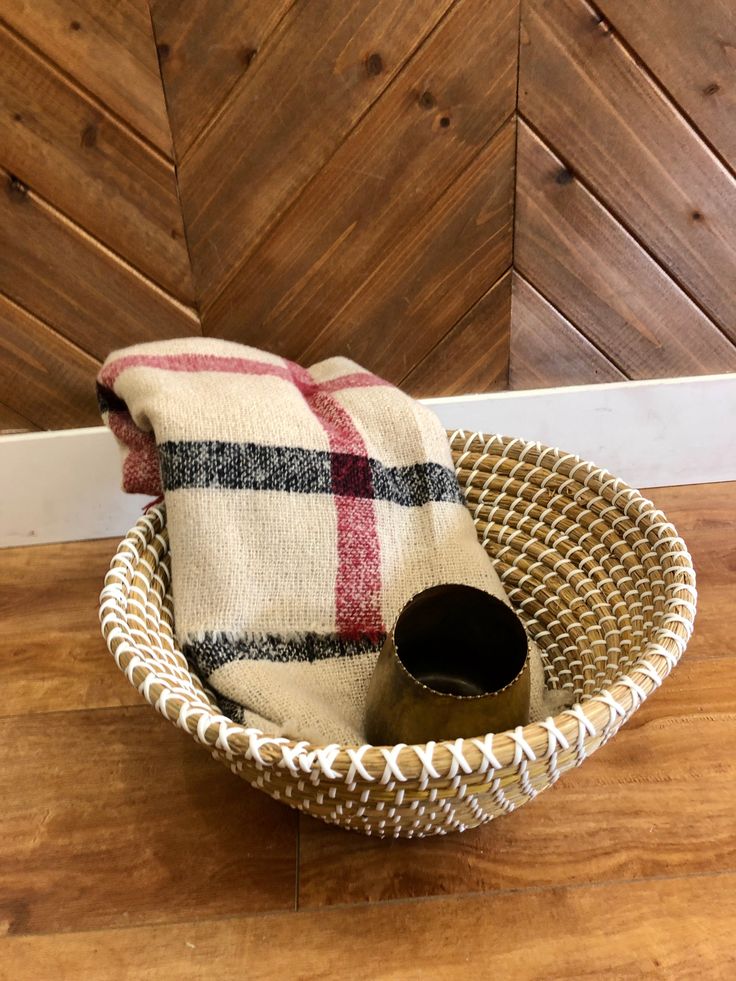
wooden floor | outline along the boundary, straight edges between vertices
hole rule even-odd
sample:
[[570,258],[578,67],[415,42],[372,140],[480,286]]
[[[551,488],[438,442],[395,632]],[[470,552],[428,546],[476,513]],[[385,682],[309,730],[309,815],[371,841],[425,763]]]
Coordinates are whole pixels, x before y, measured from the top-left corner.
[[109,541],[0,551],[0,731],[0,912],[6,935],[0,941],[0,977],[10,979],[120,979],[469,978],[736,978],[736,664],[731,633],[736,581],[736,483],[651,491],[691,547],[699,578],[699,612],[695,635],[680,667],[611,743],[531,805],[478,830],[441,839],[381,842],[322,825],[287,809],[233,777],[144,703],[116,669],[98,634],[96,596],[114,543]]

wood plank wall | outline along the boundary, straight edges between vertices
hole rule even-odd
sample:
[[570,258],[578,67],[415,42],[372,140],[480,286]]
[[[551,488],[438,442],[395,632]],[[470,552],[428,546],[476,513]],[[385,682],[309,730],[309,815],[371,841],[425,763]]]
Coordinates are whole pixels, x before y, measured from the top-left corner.
[[59,428],[99,424],[93,382],[98,365],[112,348],[138,341],[200,333],[176,184],[171,141],[147,0],[120,0],[116,3],[93,0],[0,0],[0,407],[0,429]]
[[[512,315],[510,381],[515,388],[567,378],[567,383],[594,381],[601,361],[589,359],[589,344],[629,379],[696,374],[736,370],[736,148],[733,144],[736,100],[736,6],[716,0],[647,0],[647,4],[626,0],[525,0],[522,11],[518,105],[519,121],[515,268],[546,302],[542,332],[528,330],[526,293]],[[549,347],[549,372],[540,373],[540,345]],[[575,356],[563,354],[572,338],[569,325],[577,331]],[[568,322],[561,333],[559,317]]]
[[377,0],[150,0],[0,0],[0,360],[0,431],[95,424],[91,382],[99,361],[116,345],[201,332],[271,349],[305,364],[341,352],[420,396],[736,370],[736,8],[723,0],[594,0],[417,0],[409,5]]

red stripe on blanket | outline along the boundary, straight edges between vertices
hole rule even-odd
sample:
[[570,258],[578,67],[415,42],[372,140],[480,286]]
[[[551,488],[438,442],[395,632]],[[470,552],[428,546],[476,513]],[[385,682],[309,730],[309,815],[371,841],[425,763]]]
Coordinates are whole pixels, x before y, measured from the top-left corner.
[[150,432],[146,432],[137,427],[128,412],[113,410],[107,414],[107,424],[114,435],[127,449],[122,468],[122,484],[125,492],[143,494],[162,494],[160,469],[154,434]]
[[[344,638],[369,637],[376,641],[385,632],[381,609],[381,580],[380,550],[375,503],[372,497],[360,498],[341,495],[344,477],[337,454],[354,454],[368,459],[367,447],[350,415],[321,383],[315,382],[307,370],[297,365],[292,365],[292,378],[304,396],[310,408],[325,430],[332,455],[332,479],[337,518],[337,541],[338,563],[336,579],[336,630]],[[370,469],[366,462],[363,479],[371,481]]]
[[[308,374],[305,381],[294,368],[305,371],[287,361],[282,365],[263,362],[253,359],[205,354],[186,353],[174,355],[129,355],[121,357],[104,366],[99,375],[99,382],[113,389],[116,380],[125,369],[136,367],[148,367],[177,372],[216,372],[279,377],[292,382],[301,390],[303,385],[310,390],[317,384]],[[333,391],[350,387],[364,387],[391,384],[368,372],[355,372],[319,383],[323,391]]]

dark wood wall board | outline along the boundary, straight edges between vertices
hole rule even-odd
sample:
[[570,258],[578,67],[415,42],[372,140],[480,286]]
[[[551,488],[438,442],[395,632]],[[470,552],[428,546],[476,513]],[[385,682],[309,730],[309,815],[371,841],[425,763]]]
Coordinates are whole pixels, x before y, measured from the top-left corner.
[[450,0],[419,0],[411,4],[397,4],[391,0],[327,0],[298,4],[284,22],[278,43],[267,47],[220,116],[179,166],[180,191],[198,297],[204,307],[210,304],[268,228],[303,187],[319,171],[450,4]]
[[222,107],[251,67],[255,58],[264,56],[264,45],[271,42],[274,30],[296,0],[179,0],[151,0],[151,10],[170,123],[178,159],[184,157],[203,128]]
[[0,435],[6,435],[31,431],[38,429],[30,420],[18,413],[10,407],[0,401]]
[[732,169],[736,169],[736,83],[736,4],[729,0],[657,0],[596,0],[596,6],[657,78],[709,142],[722,156]]
[[538,287],[554,306],[598,347],[631,379],[704,374],[736,369],[736,348],[693,302],[673,283],[664,269],[647,254],[596,198],[589,193],[545,144],[522,121],[518,134],[515,264],[519,272]]
[[90,0],[3,0],[0,17],[58,66],[73,80],[95,96],[120,118],[124,120],[164,155],[171,157],[171,139],[158,68],[147,0],[117,0],[110,2]]
[[425,215],[461,175],[514,109],[516,81],[517,0],[504,0],[491,6],[485,0],[459,2],[392,85],[213,304],[203,307],[204,332],[261,345],[288,356],[296,356],[330,321],[399,242],[417,234]]
[[185,244],[173,165],[163,160],[113,117],[98,108],[49,63],[0,25],[0,164],[69,217],[172,294],[187,302],[193,299],[189,261]]
[[669,99],[634,60],[607,25],[584,0],[524,0],[520,60],[519,109],[574,172],[578,173],[710,316],[736,342],[736,181]]
[[417,398],[435,395],[438,391],[447,396],[486,392],[505,389],[508,384],[509,356],[509,324],[511,313],[511,274],[509,270],[439,341],[429,352],[401,381],[401,388]]
[[312,363],[336,354],[345,354],[398,384],[482,295],[511,264],[511,240],[515,130],[514,121],[509,121],[419,222],[413,234],[400,237],[343,308],[338,310],[326,328],[296,356],[302,363]]
[[171,298],[59,214],[24,185],[0,169],[0,290],[18,304],[55,328],[60,333],[96,358],[104,358],[111,349],[138,342],[199,333],[199,322],[194,312]]
[[621,371],[536,290],[523,276],[515,273],[513,277],[513,298],[511,307],[509,385],[514,390],[607,382],[626,381],[626,375]]
[[0,399],[10,407],[15,408],[41,429],[57,429],[99,425],[100,420],[95,395],[94,381],[100,362],[79,349],[0,293]]

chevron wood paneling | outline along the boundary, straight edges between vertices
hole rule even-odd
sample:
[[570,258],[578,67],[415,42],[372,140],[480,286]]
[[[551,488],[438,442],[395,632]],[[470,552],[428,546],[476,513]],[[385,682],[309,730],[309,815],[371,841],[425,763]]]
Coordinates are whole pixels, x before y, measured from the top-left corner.
[[257,57],[262,61],[265,46],[275,42],[274,31],[296,0],[227,0],[223,2],[202,2],[195,0],[151,0],[151,10],[157,30],[157,48],[166,94],[171,129],[175,137],[179,159],[186,155],[194,141],[239,93],[238,85]]
[[170,131],[151,33],[150,15],[147,0],[1,0],[0,19],[62,72],[72,86],[82,90],[123,121],[146,141],[170,158],[172,152]]
[[149,0],[0,0],[0,377],[0,429],[60,427],[96,421],[90,386],[98,363],[116,345],[202,332],[256,345],[307,363],[338,353],[348,355],[419,396],[736,370],[736,8],[726,0],[492,0],[422,0],[406,5],[380,0]]
[[535,133],[525,123],[519,123],[517,189],[516,268],[630,378],[663,377],[736,370],[736,348],[699,307],[668,276],[666,272],[631,236]]
[[104,358],[110,349],[129,343],[198,332],[199,323],[194,313],[141,276],[129,265],[102,247],[80,227],[68,221],[45,200],[17,178],[0,169],[0,180],[4,185],[4,193],[0,194],[0,253],[4,257],[0,269],[0,292],[98,359]]
[[583,0],[527,0],[523,13],[520,73],[519,110],[576,174],[592,186],[599,197],[724,330],[736,341],[733,295],[726,284],[734,284],[736,265],[736,179],[717,159],[674,104],[637,63],[601,17]]
[[627,377],[613,362],[578,330],[518,272],[513,273],[513,302],[514,316],[510,334],[510,365],[509,388],[517,390],[530,388],[563,387],[579,383],[582,379],[598,382],[625,381]]
[[40,0],[31,4],[13,0],[0,0],[0,395],[2,428],[58,428],[95,424],[94,377],[100,362],[112,348],[144,340],[200,333],[176,182],[169,129],[149,12],[145,0],[96,3],[91,0]]
[[129,258],[145,274],[182,300],[192,300],[190,270],[172,164],[145,144],[129,128],[71,84],[53,64],[38,56],[25,42],[0,25],[0,89],[5,95],[3,112],[0,116],[0,141],[2,165],[116,253]]
[[512,121],[507,121],[440,199],[418,221],[413,234],[398,236],[396,243],[387,243],[385,258],[379,258],[372,272],[323,330],[305,348],[302,334],[293,338],[299,359],[308,364],[346,351],[360,363],[370,363],[375,371],[397,384],[404,384],[405,378],[490,287],[511,265],[512,253],[511,244],[515,131]]
[[[354,130],[276,228],[267,235],[239,273],[212,303],[203,303],[204,332],[266,345],[279,353],[295,357],[336,316],[375,267],[404,239],[417,233],[427,211],[448,191],[511,115],[515,100],[517,0],[460,0],[413,57],[390,88]],[[388,324],[397,337],[404,324]],[[488,289],[496,277],[491,275],[485,284]]]
[[649,0],[597,0],[597,6],[617,33],[687,115],[692,123],[722,157],[732,171],[736,168],[736,88],[734,81],[736,58],[736,4],[731,0]]
[[[389,84],[407,57],[444,12],[451,0],[418,0],[411,4],[398,4],[393,0],[331,0],[296,4],[280,37],[254,66],[217,120],[181,163],[178,172],[194,270],[204,310],[236,275],[236,293],[246,282],[240,267],[264,236],[270,242],[269,229],[307,182],[314,178]],[[348,183],[354,194],[370,180],[369,167],[346,162],[340,174],[341,185]],[[207,314],[214,333],[229,333],[221,311],[234,303],[228,289],[218,314]],[[330,233],[323,204],[316,225],[310,215],[312,229],[324,237]],[[369,112],[371,142],[377,140],[376,116]],[[332,195],[334,177],[326,167],[316,183],[329,179]],[[257,293],[266,303],[271,295],[261,282]],[[400,202],[402,194],[394,192],[388,198]],[[313,262],[323,253],[309,251]],[[287,260],[278,254],[276,263]]]
[[16,305],[5,296],[0,295],[0,388],[4,398],[16,405],[32,406],[35,426],[51,429],[98,425],[99,415],[91,380],[96,373],[98,362],[91,356],[55,332],[23,308]]
[[6,435],[26,432],[35,430],[41,428],[29,420],[0,402],[0,435]]
[[401,381],[401,388],[416,397],[430,396],[440,390],[447,395],[459,395],[505,388],[508,380],[509,362],[509,326],[511,311],[511,272],[507,271],[468,311],[415,366]]

